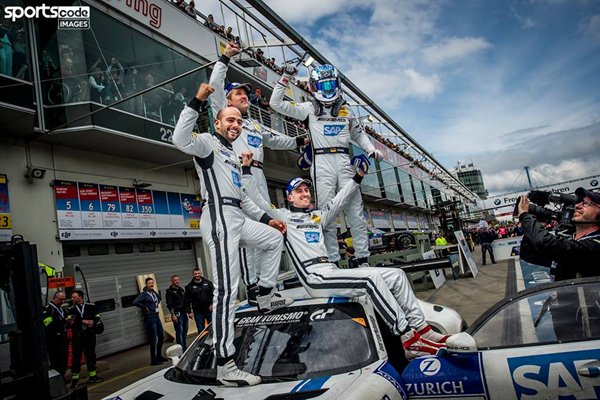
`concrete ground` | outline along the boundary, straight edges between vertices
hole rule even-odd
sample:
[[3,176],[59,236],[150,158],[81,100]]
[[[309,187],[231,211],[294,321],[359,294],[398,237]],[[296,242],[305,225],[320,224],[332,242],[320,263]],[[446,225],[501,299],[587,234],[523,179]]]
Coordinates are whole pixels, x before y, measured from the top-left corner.
[[[481,265],[481,255],[480,248],[476,246],[473,257],[477,264],[479,272],[476,278],[460,278],[453,281],[448,270],[446,283],[439,289],[419,290],[421,285],[416,285],[416,294],[418,298],[434,303],[451,307],[461,314],[468,324],[472,324],[478,317],[490,307],[505,296],[507,281],[508,261],[500,261],[494,264]],[[171,365],[167,362],[161,366],[149,366],[148,346],[142,346],[106,357],[98,361],[98,374],[105,380],[100,383],[88,386],[88,395],[90,400],[102,399],[120,389]],[[81,384],[85,385],[87,381],[84,367]],[[165,343],[165,349],[173,343]],[[188,343],[193,339],[189,338]]]
[[453,308],[471,325],[480,315],[497,302],[505,297],[509,262],[508,260],[499,261],[492,265],[488,258],[486,266],[481,265],[481,254],[480,247],[476,246],[472,254],[478,268],[478,275],[474,278],[460,278],[453,281],[448,271],[446,283],[438,290],[432,289],[420,292],[417,285],[415,294],[419,299]]

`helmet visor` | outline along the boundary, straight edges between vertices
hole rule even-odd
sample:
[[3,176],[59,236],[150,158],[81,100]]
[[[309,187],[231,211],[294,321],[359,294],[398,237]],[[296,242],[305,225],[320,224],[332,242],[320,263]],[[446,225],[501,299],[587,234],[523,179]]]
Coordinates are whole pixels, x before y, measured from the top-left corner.
[[331,97],[335,95],[338,89],[338,83],[337,79],[333,78],[331,79],[327,79],[318,81],[314,83],[315,91],[319,92],[325,97]]

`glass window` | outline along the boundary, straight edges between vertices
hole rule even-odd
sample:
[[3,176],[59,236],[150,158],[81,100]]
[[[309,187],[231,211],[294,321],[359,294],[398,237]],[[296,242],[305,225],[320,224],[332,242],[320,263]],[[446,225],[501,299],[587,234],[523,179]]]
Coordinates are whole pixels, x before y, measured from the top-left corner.
[[81,254],[80,250],[80,246],[76,244],[70,244],[64,243],[62,244],[63,250],[63,256],[66,257],[79,257]]
[[116,243],[115,246],[115,253],[118,254],[126,254],[133,253],[133,244],[131,243]]
[[[89,101],[102,104],[111,104],[199,66],[196,62],[149,37],[91,7],[92,30],[56,30],[56,24],[39,23],[41,69],[44,91],[44,101],[45,105],[69,104]],[[198,82],[206,81],[207,70],[201,70],[185,77],[157,88],[116,106],[115,108],[155,121],[174,126],[183,107],[196,93]],[[199,120],[199,131],[208,131],[208,112],[203,112]],[[71,120],[68,110],[50,118],[62,118],[59,123]],[[101,116],[112,115],[108,111],[94,116],[105,125],[110,123]]]
[[93,303],[96,305],[97,313],[102,313],[106,312],[113,311],[116,309],[116,303],[114,299],[107,299],[105,300],[98,300]]
[[138,244],[140,245],[138,246],[139,250],[141,253],[146,252],[154,252],[155,250],[155,244],[152,242],[143,242]]
[[600,283],[588,283],[574,286],[569,285],[534,293],[520,299],[507,304],[485,322],[473,335],[480,349],[510,346],[527,345],[573,341],[578,341],[593,338],[600,339]]
[[398,183],[396,177],[395,167],[388,163],[383,161],[379,163],[379,167],[383,182],[384,189],[386,194],[386,198],[394,201],[401,202],[400,194],[398,188]]
[[170,241],[166,242],[162,242],[159,244],[160,250],[161,251],[174,251],[175,247],[174,242]]
[[107,255],[109,253],[108,246],[107,244],[94,244],[88,246],[88,255],[93,256],[103,255]]
[[188,250],[192,249],[192,242],[190,241],[180,241],[179,240],[178,245],[179,250]]
[[133,302],[138,295],[139,294],[131,294],[133,295],[123,296],[121,298],[121,307],[124,308],[134,307]]
[[417,203],[417,205],[421,207],[426,207],[424,191],[422,184],[422,181],[417,179],[418,178],[413,177],[413,187],[415,192]]
[[[286,379],[300,380],[321,376],[346,373],[369,365],[377,359],[377,354],[366,316],[362,307],[357,303],[337,303],[339,304],[293,306],[267,315],[260,314],[256,311],[237,313],[234,343],[236,349],[235,360],[239,368],[263,378],[263,383],[277,382]],[[164,376],[168,379],[188,383],[213,383],[217,372],[213,367],[214,353],[212,346],[212,329],[207,329],[180,361],[177,369],[172,369]],[[344,332],[344,340],[339,340],[339,332]],[[311,318],[316,313],[321,314],[321,318]]]
[[[17,19],[13,22],[8,18],[2,18],[0,25],[0,54],[2,61],[0,64],[0,74],[27,81],[31,81],[30,64],[29,41],[26,18],[21,18]],[[4,16],[3,10],[4,6],[23,6],[23,1],[13,1],[7,0],[1,2],[0,9]],[[26,89],[30,90],[30,86]]]
[[403,199],[404,203],[415,205],[414,195],[411,183],[411,176],[407,173],[401,170],[398,170],[398,174],[400,179],[400,184],[402,189]]

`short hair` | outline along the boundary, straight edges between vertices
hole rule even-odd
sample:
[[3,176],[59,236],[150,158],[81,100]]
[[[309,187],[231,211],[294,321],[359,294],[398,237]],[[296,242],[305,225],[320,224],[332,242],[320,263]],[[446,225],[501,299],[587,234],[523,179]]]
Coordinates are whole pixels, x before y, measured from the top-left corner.
[[61,293],[66,295],[66,293],[64,291],[58,290],[54,292],[53,297],[53,298],[57,298]]
[[84,292],[81,290],[75,290],[71,293],[76,293],[79,297],[84,298]]
[[147,277],[145,280],[145,281],[146,286],[150,280],[154,281],[154,278],[150,277]]
[[178,277],[178,275],[174,274],[176,275],[172,275],[170,279],[172,280],[174,278]]

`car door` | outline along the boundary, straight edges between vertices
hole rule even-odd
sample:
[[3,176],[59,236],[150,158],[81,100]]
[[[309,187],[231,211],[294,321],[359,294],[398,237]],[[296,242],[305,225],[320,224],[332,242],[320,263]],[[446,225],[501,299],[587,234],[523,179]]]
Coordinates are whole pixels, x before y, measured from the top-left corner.
[[552,284],[538,286],[520,293],[516,298],[504,301],[474,323],[468,331],[474,338],[480,353],[487,390],[490,399],[525,399],[529,398],[600,399],[600,278],[588,278],[574,281],[563,281]]

